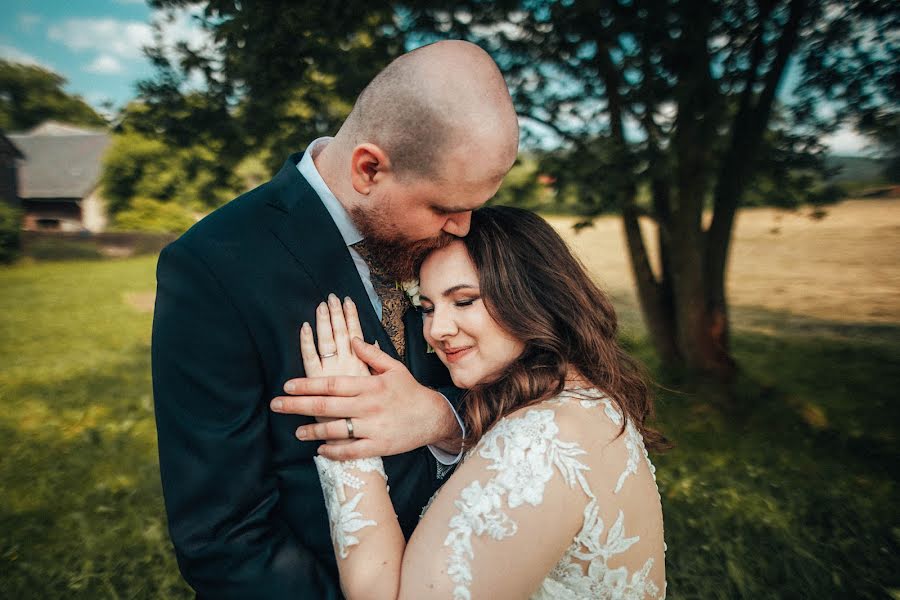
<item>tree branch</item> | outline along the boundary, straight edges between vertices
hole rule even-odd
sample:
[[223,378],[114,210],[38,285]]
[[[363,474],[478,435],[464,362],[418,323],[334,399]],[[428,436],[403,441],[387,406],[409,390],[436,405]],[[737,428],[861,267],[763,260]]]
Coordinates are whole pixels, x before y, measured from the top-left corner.
[[[743,99],[753,91],[751,83],[756,81],[756,73],[750,73],[748,83],[742,95],[742,105],[735,117],[731,142],[721,164],[714,194],[714,207],[713,218],[706,236],[705,261],[708,300],[714,304],[725,306],[724,289],[724,275],[735,213],[747,182],[752,172],[753,164],[770,119],[775,96],[788,61],[798,42],[800,26],[808,8],[808,0],[791,0],[789,17],[775,46],[776,54],[764,79],[764,88],[753,107]],[[764,29],[764,23],[760,23],[760,30]]]

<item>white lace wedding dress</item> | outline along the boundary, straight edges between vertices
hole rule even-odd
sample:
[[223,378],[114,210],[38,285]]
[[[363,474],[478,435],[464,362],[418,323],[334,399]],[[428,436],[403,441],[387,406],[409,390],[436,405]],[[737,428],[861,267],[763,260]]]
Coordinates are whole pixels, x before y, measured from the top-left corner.
[[[553,548],[567,522],[572,522],[574,535],[561,541],[571,540],[530,598],[544,600],[664,598],[665,594],[664,551],[661,508],[654,472],[640,435],[629,421],[621,437],[622,414],[597,390],[570,391],[505,418],[486,433],[438,495],[454,493],[453,502],[441,502],[440,515],[426,507],[419,528],[429,519],[432,531],[443,532],[422,545],[443,541],[441,563],[432,576],[449,578],[446,588],[455,600],[481,597],[491,587],[479,588],[479,575],[506,568],[508,577],[515,577],[516,553],[546,552],[540,541]],[[365,493],[357,474],[375,471],[383,474],[380,458],[342,463],[317,458],[338,554],[345,557],[350,547],[359,544],[360,531],[378,525],[355,509]],[[564,519],[555,511],[561,506],[580,509],[581,519]],[[355,491],[348,500],[347,487]]]

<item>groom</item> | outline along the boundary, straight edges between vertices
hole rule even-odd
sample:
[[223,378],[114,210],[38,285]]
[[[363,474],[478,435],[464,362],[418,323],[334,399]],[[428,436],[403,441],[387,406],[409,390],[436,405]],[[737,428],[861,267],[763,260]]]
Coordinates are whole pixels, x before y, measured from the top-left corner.
[[[439,484],[436,456],[447,465],[455,460],[428,443],[456,452],[461,431],[447,398],[456,399],[445,370],[423,341],[420,316],[406,307],[388,281],[408,279],[422,254],[468,232],[471,213],[495,193],[517,155],[517,120],[505,83],[492,59],[475,45],[450,41],[427,46],[397,58],[368,85],[335,137],[315,140],[302,155],[292,155],[274,179],[214,212],[165,249],[160,257],[152,349],[154,392],[162,481],[171,535],[182,574],[201,598],[341,598],[322,493],[313,462],[321,431],[309,432],[313,420],[300,414],[351,418],[355,442],[327,447],[345,458],[384,453],[392,499],[405,534],[410,535],[423,505]],[[298,329],[303,322],[314,324],[316,307],[331,293],[355,300],[366,341],[377,342],[395,361],[386,373],[349,383],[345,380],[299,380],[292,392],[284,382],[303,376],[298,347]],[[324,437],[349,437],[344,418],[334,422]]]

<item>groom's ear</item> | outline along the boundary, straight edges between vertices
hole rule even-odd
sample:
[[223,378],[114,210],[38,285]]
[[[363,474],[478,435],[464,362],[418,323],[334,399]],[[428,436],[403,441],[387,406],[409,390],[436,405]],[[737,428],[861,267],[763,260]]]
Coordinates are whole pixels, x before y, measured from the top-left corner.
[[355,147],[351,155],[351,182],[355,190],[362,195],[368,195],[376,185],[383,182],[391,173],[391,164],[386,152],[373,143],[364,143]]

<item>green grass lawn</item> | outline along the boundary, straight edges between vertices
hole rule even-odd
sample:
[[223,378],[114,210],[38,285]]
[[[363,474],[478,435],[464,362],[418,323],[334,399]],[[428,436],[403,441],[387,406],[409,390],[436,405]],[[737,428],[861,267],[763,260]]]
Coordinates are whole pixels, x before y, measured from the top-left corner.
[[[773,336],[749,329],[735,332],[735,352],[752,384],[745,385],[739,413],[724,412],[694,393],[661,391],[659,402],[660,424],[678,445],[671,453],[655,458],[665,510],[669,598],[900,598],[900,512],[897,507],[900,364],[900,327],[861,328],[817,322],[808,336],[797,326]],[[178,573],[166,531],[157,464],[149,367],[149,347],[154,257],[125,260],[30,264],[0,269],[0,594],[4,598],[176,598],[190,596]],[[637,327],[629,346],[652,365],[652,357]],[[636,323],[633,307],[624,306],[623,322]],[[776,324],[783,316],[756,314],[752,318]]]

